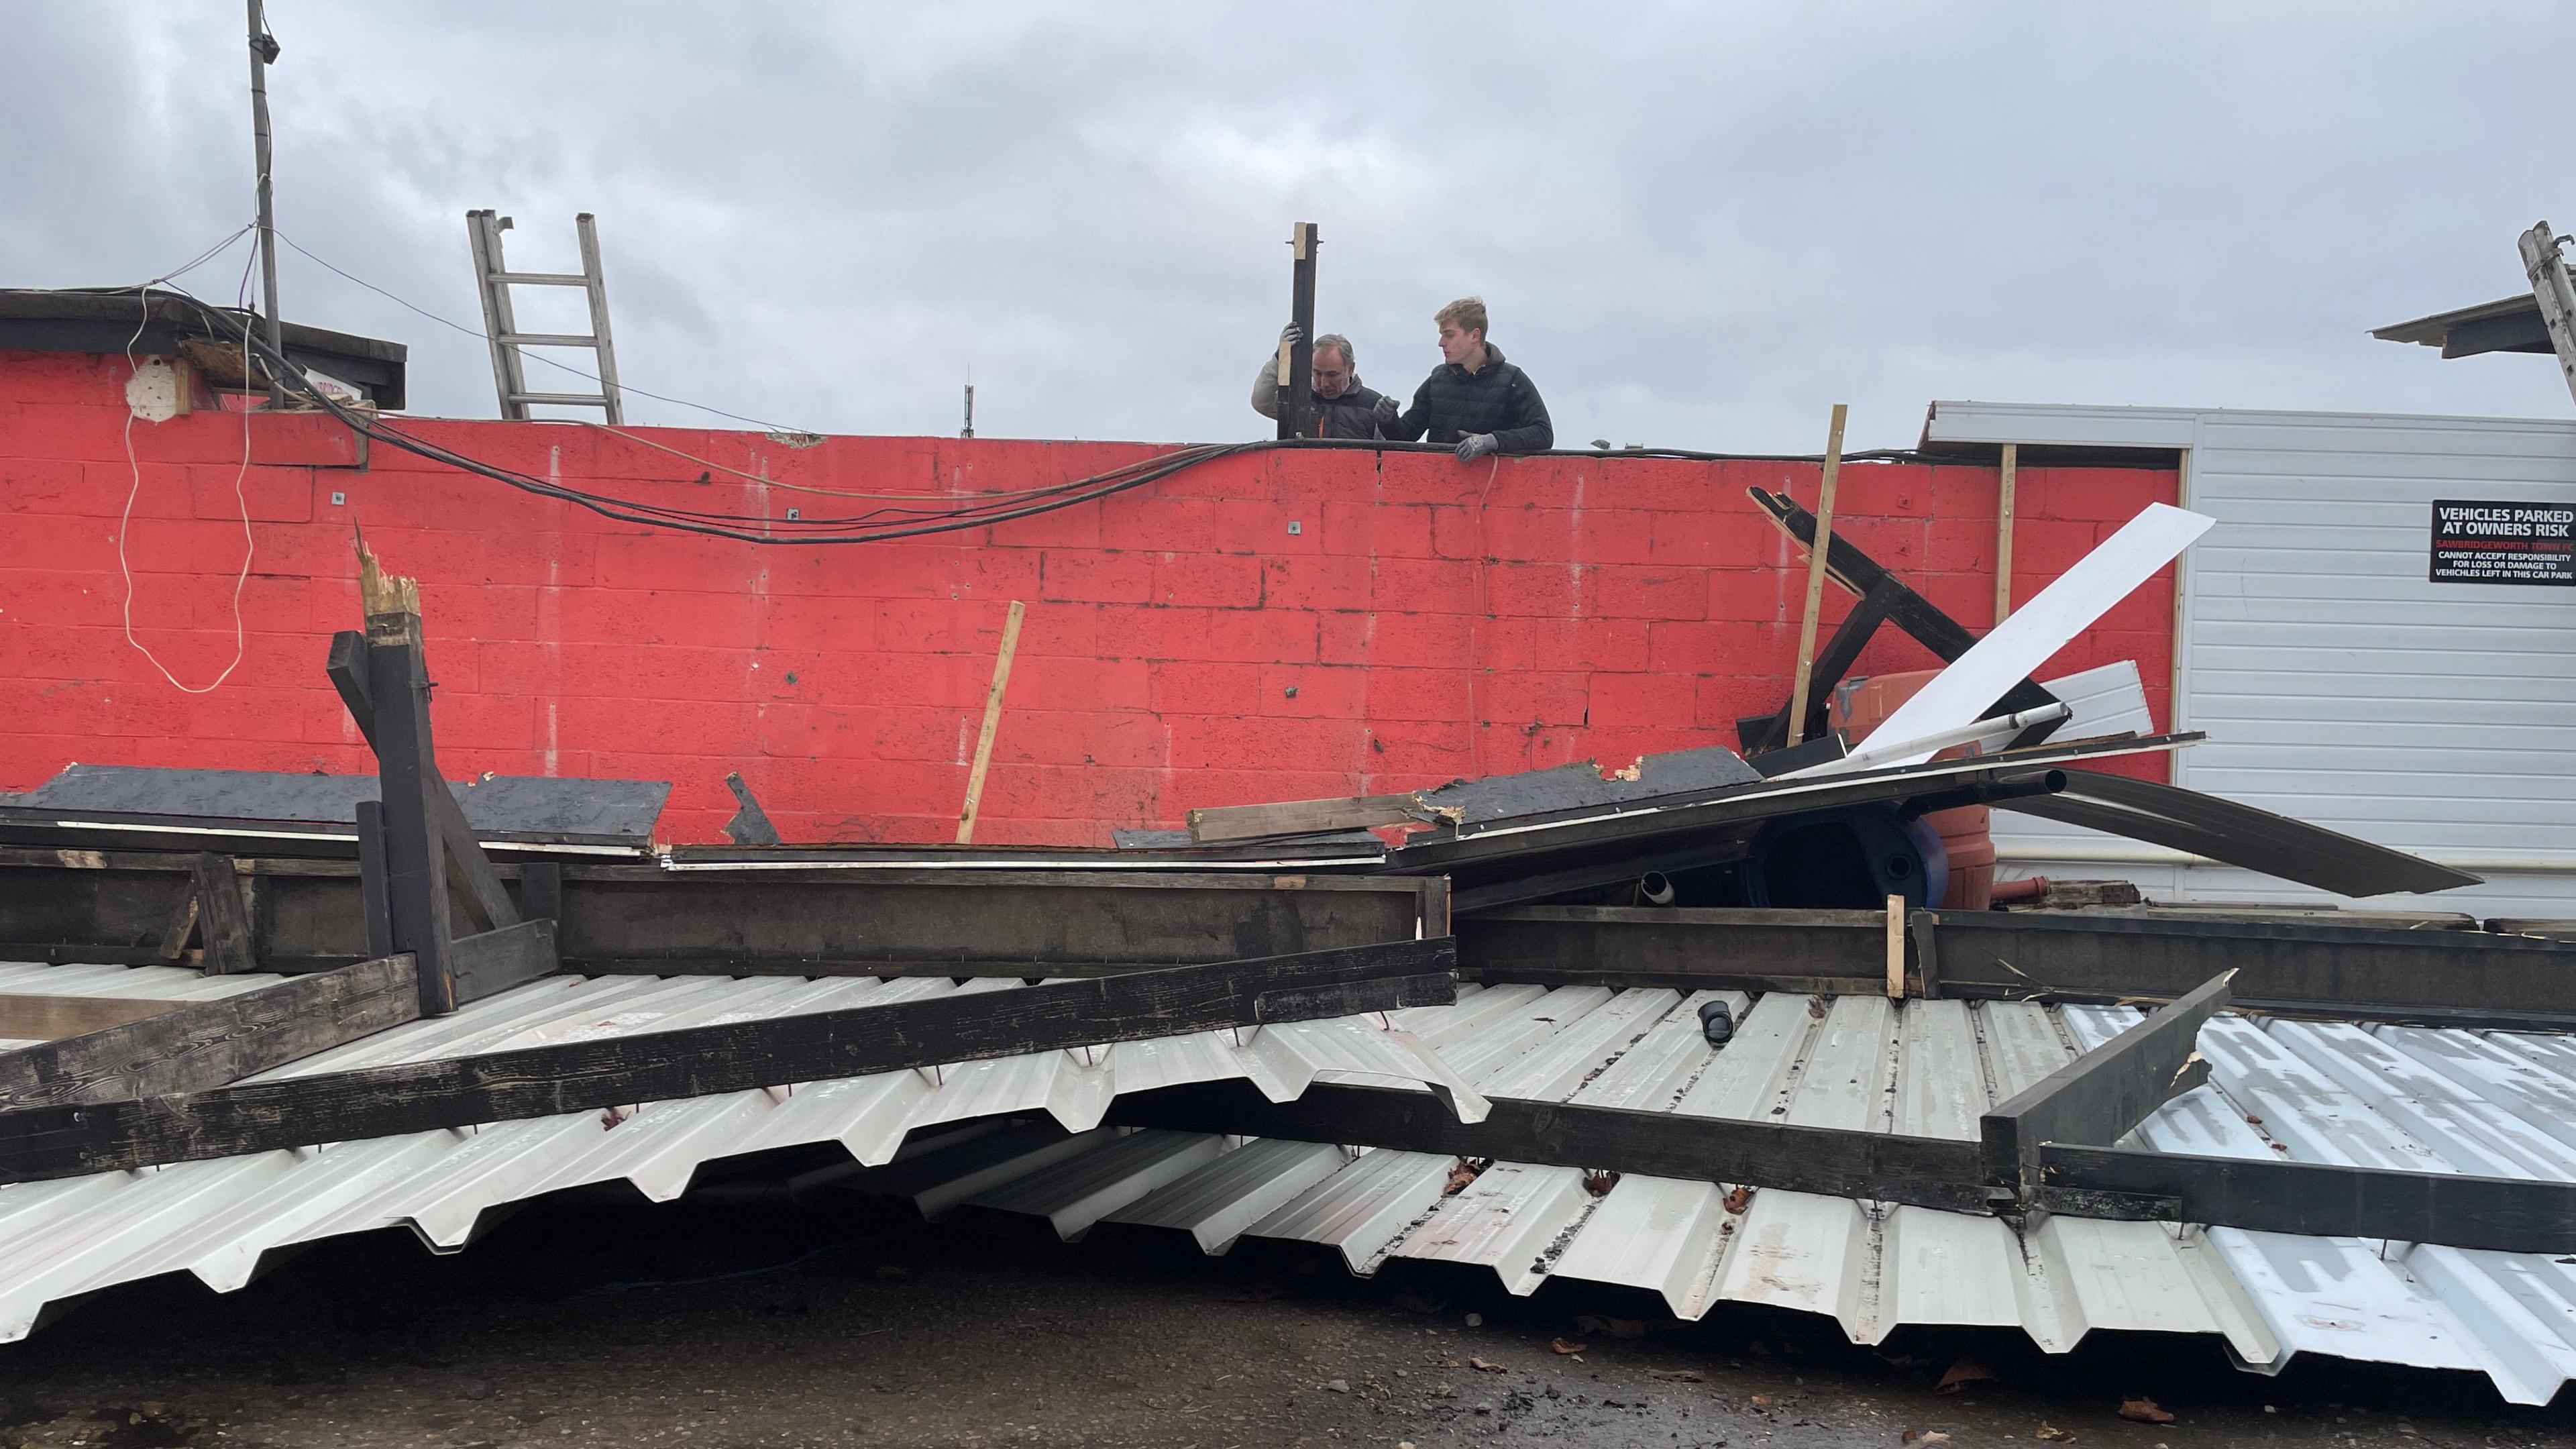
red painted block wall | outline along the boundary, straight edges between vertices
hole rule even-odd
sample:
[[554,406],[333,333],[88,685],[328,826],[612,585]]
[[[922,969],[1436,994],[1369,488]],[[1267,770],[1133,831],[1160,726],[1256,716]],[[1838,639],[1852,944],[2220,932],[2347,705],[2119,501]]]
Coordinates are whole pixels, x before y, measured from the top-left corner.
[[[739,769],[789,840],[952,839],[1002,620],[1012,599],[1028,607],[976,838],[1001,843],[1106,845],[1112,827],[1173,825],[1193,806],[1385,791],[1590,758],[1615,767],[1644,752],[1734,741],[1733,721],[1785,699],[1805,576],[1793,549],[1744,496],[1752,484],[1815,500],[1815,464],[1570,456],[1459,463],[1445,455],[1355,450],[1240,454],[1103,501],[964,533],[849,547],[766,547],[630,526],[378,445],[366,455],[328,418],[211,412],[129,425],[122,356],[0,352],[0,789],[30,788],[72,761],[352,773],[373,763],[321,672],[329,633],[358,624],[351,531],[422,586],[441,762],[454,779],[483,771],[671,780],[666,839],[716,840],[733,807],[722,778]],[[813,517],[1063,482],[1151,455],[1150,445],[849,436],[800,447],[756,433],[629,429],[696,462],[586,425],[404,419],[400,425],[460,452],[599,492],[712,511]],[[1990,620],[1998,477],[1988,465],[1852,464],[1841,472],[1837,527],[1973,629]],[[2018,483],[2014,596],[2026,598],[2147,503],[2175,499],[2170,470],[2023,467]],[[2160,724],[2170,716],[2171,570],[2062,652],[2051,672],[2136,659]],[[1930,667],[1928,653],[1884,629],[1862,671]],[[1829,586],[1825,629],[1850,601]]]

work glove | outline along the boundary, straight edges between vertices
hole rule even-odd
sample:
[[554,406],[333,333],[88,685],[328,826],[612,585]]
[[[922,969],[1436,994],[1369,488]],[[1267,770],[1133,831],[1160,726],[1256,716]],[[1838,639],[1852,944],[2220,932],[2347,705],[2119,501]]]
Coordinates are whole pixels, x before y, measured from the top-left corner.
[[1372,417],[1375,424],[1381,428],[1393,425],[1399,420],[1400,410],[1396,400],[1391,396],[1381,395],[1372,410]]
[[1469,463],[1496,452],[1499,446],[1496,436],[1491,433],[1478,433],[1464,436],[1457,445],[1456,456],[1463,463]]
[[1282,329],[1280,336],[1281,344],[1294,347],[1303,337],[1302,329],[1298,325],[1293,322]]

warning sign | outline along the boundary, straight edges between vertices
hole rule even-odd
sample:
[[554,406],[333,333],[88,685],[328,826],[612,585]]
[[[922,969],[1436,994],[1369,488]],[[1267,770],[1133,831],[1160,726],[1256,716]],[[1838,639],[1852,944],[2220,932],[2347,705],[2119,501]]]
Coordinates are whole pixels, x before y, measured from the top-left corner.
[[2492,584],[2576,585],[2576,505],[2440,500],[2432,504],[2429,577],[2432,582]]

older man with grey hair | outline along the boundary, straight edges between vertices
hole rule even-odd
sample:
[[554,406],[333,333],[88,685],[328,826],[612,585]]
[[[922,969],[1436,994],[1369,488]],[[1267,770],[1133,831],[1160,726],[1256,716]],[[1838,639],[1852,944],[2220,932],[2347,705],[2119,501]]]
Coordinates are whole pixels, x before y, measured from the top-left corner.
[[[1318,438],[1381,439],[1400,414],[1397,401],[1362,385],[1355,370],[1355,358],[1351,343],[1338,333],[1317,336],[1312,351],[1312,408]],[[1250,400],[1256,412],[1275,421],[1279,415],[1276,353],[1255,376]],[[1300,330],[1293,324],[1282,332],[1282,344],[1294,344]]]

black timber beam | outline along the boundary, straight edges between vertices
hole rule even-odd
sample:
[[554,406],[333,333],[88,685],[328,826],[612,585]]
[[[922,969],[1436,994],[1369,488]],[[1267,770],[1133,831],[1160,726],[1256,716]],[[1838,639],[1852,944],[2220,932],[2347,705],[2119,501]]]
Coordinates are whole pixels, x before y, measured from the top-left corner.
[[[1828,548],[1827,571],[1837,584],[1863,601],[1880,598],[1873,611],[1894,624],[1945,663],[1955,662],[1977,642],[1967,629],[1908,586],[1840,533],[1834,534]],[[1783,493],[1775,494],[1754,486],[1746,492],[1795,542],[1812,550],[1816,531],[1816,517]],[[1983,713],[1988,716],[2021,712],[2059,702],[2053,694],[2027,677],[2016,684]],[[2036,726],[2014,739],[2013,747],[2036,745],[2057,727],[2053,724]],[[1787,705],[1776,714],[1778,739],[1786,741]],[[1854,659],[1865,636],[1850,648]]]
[[1988,1211],[1977,1142],[1498,1097],[1481,1123],[1463,1123],[1428,1091],[1317,1084],[1291,1102],[1271,1103],[1246,1082],[1211,1082],[1122,1097],[1109,1114],[1115,1124],[1263,1136],[1754,1186],[1971,1212]]
[[1454,941],[1438,938],[1264,960],[1140,971],[1116,977],[622,1036],[221,1088],[182,1095],[0,1114],[0,1181],[33,1180],[470,1125],[1208,1030],[1446,1003],[1455,1000]]
[[229,858],[202,852],[192,857],[196,925],[203,948],[203,970],[209,974],[245,974],[258,970],[251,928],[238,873]]
[[[448,785],[438,773],[426,720],[426,692],[428,685],[417,642],[370,645],[368,634],[343,630],[332,637],[325,671],[366,741],[384,759],[380,730],[392,728],[407,739],[416,738],[420,760],[413,768],[426,772],[422,803],[431,832],[444,848],[443,874],[451,870],[470,917],[484,931],[517,924],[520,917]],[[418,721],[379,721],[379,710],[388,699],[398,708],[417,693],[420,712]],[[409,649],[415,658],[375,662],[370,648]],[[372,676],[387,668],[392,671],[389,688]]]
[[2111,1147],[2045,1145],[2039,1151],[2041,1178],[2033,1206],[2071,1216],[2183,1221],[2266,1232],[2439,1244],[2461,1248],[2558,1255],[2576,1253],[2576,1183],[2152,1152]]
[[[1883,577],[1859,597],[1814,660],[1811,670],[1809,707],[1806,724],[1800,735],[1802,742],[1822,739],[1827,733],[1831,697],[1881,623],[1887,622],[1901,595],[1912,591],[1894,577]],[[1737,720],[1739,744],[1747,756],[1787,748],[1789,704],[1785,703],[1770,714]]]
[[1990,1185],[2022,1192],[2038,1181],[2041,1144],[2109,1146],[2176,1095],[2206,1082],[2209,1067],[2195,1049],[2201,1025],[2229,1003],[2230,973],[2219,976],[2156,1011],[2103,1045],[2080,1055],[1983,1115],[1979,1127]]
[[143,1020],[0,1053],[0,1123],[10,1111],[185,1093],[217,1087],[415,1019],[420,1013],[411,958],[394,957],[306,975],[221,998],[181,1003]]

